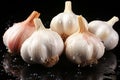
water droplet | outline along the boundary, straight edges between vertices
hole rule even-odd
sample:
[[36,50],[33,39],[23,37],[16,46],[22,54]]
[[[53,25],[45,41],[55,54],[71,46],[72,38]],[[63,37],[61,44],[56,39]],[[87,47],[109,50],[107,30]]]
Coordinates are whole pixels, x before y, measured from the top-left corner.
[[41,79],[43,77],[39,76],[38,75],[38,79]]
[[41,57],[41,59],[40,57],[41,61],[45,62],[44,61],[44,58]]
[[13,62],[16,62],[17,58],[15,58],[14,57]]
[[0,50],[1,53],[3,51],[1,50]]
[[120,68],[120,65],[117,67]]
[[5,56],[6,55],[1,56],[4,58]]
[[77,66],[80,67],[80,64]]
[[49,75],[52,77],[55,77],[55,75],[53,74]]
[[27,64],[28,68],[30,65],[31,64]]
[[79,72],[78,70],[77,74],[81,74],[80,70]]
[[34,59],[30,58],[31,61]]
[[5,30],[10,29],[6,27]]
[[5,48],[8,49],[8,47]]
[[38,76],[38,74],[37,73],[33,73],[33,76]]
[[1,71],[2,72],[4,72],[3,68]]
[[94,65],[90,64],[90,68],[91,67]]
[[8,72],[8,76],[11,76],[13,74],[9,73]]
[[52,73],[48,71],[47,74],[51,74]]
[[73,56],[73,60],[75,60],[75,56]]

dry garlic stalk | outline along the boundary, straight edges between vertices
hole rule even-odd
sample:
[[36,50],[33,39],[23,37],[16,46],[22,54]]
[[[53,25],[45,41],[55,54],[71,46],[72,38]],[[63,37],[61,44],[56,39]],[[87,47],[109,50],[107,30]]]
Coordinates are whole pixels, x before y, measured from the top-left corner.
[[79,24],[80,29],[79,32],[77,32],[73,34],[66,39],[65,46],[66,55],[68,58],[69,59],[73,62],[80,65],[88,65],[94,63],[103,56],[105,49],[105,48],[103,44],[100,39],[93,34],[89,32],[87,28],[86,29],[87,25],[85,25],[84,18],[83,16],[79,16],[78,18]]
[[78,26],[78,21],[77,16],[74,12],[73,14],[72,7],[71,3],[72,5],[71,1],[66,1],[65,3],[65,7],[64,12],[60,13],[54,17],[53,18],[51,21],[50,26],[51,30],[58,32],[62,37],[64,41],[69,35],[70,35],[77,31],[79,27]]
[[94,33],[96,36],[97,36],[103,41],[106,48],[108,50],[114,49],[117,45],[119,40],[119,36],[117,32],[113,29],[113,25],[118,21],[119,21],[119,18],[115,16],[113,17],[108,21],[96,20],[90,22],[88,27],[90,32]]
[[47,67],[51,67],[57,63],[59,59],[59,57],[61,54],[64,48],[64,44],[62,39],[60,35],[56,32],[52,31],[53,30],[47,29],[45,28],[40,19],[36,18],[35,20],[34,18],[34,22],[36,27],[36,31],[22,44],[21,51],[21,55],[24,61],[26,61],[28,63],[36,63],[41,64]]
[[8,30],[4,33],[3,37],[3,41],[5,45],[8,49],[9,52],[14,53],[19,53],[21,46],[22,43],[34,32],[35,28],[35,26],[33,20],[34,18],[38,18],[40,14],[41,13],[36,12],[38,11],[33,11],[27,19],[21,22],[15,23],[12,27],[8,28]]

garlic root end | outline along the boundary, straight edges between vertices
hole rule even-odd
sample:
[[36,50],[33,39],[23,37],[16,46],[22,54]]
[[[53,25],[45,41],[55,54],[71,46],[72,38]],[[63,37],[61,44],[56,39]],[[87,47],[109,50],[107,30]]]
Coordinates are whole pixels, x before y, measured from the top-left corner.
[[59,61],[59,57],[57,56],[53,57],[52,57],[46,60],[44,64],[44,66],[48,67],[52,67],[53,66]]

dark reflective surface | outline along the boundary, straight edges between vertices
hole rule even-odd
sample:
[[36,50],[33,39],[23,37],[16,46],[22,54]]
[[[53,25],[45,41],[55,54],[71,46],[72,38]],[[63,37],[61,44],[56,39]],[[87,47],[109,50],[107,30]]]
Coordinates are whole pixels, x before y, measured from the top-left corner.
[[1,67],[2,67],[0,75],[3,80],[9,80],[13,79],[18,80],[107,80],[117,80],[118,78],[119,73],[117,67],[118,66],[120,66],[117,63],[117,58],[115,54],[111,51],[112,52],[106,52],[104,56],[100,59],[98,64],[90,65],[92,66],[81,67],[71,63],[72,62],[67,61],[67,60],[64,55],[62,55],[60,61],[54,67],[50,68],[46,68],[41,65],[36,64],[32,65],[26,63],[22,60],[20,56],[15,55],[13,56],[8,53],[4,53],[3,58],[2,56],[3,60],[1,62]]

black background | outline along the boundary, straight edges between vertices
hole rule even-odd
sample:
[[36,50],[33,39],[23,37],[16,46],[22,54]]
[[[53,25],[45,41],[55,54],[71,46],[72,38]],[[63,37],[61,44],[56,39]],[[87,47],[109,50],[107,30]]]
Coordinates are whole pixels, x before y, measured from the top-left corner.
[[[58,13],[63,12],[64,8],[64,5],[66,0],[5,0],[1,2],[0,3],[0,53],[1,51],[0,56],[2,56],[6,50],[5,46],[4,46],[2,41],[2,37],[6,29],[7,28],[13,25],[13,23],[18,22],[25,20],[32,11],[35,10],[41,13],[40,17],[43,23],[46,27],[49,27],[50,22],[52,18],[58,14]],[[79,15],[83,15],[88,21],[88,22],[93,20],[98,19],[107,21],[108,20],[114,16],[118,16],[120,19],[120,9],[119,5],[120,5],[118,1],[116,0],[110,0],[105,2],[105,0],[95,0],[97,1],[89,0],[72,0],[72,9],[75,14]],[[119,60],[119,56],[118,54],[120,53],[119,48],[120,50],[120,42],[118,45],[113,51],[117,56],[118,62]],[[114,25],[114,28],[118,33],[120,36],[120,21]],[[2,60],[2,57],[0,57],[0,60]]]

